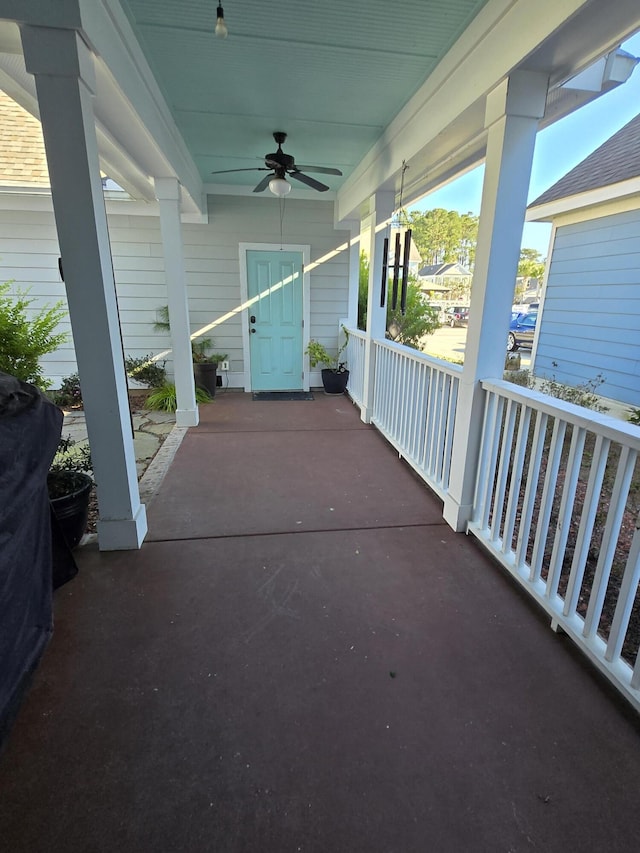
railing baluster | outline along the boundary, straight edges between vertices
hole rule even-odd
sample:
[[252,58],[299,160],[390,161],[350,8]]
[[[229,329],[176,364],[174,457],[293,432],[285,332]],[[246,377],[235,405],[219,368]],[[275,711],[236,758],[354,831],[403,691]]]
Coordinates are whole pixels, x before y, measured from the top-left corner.
[[566,422],[557,417],[554,423],[549,451],[549,458],[545,474],[544,483],[534,542],[530,573],[530,580],[534,581],[540,578],[550,519],[557,482],[558,473],[566,428]]
[[624,641],[640,578],[640,530],[636,527],[632,541],[619,593],[615,612],[610,631],[605,655],[605,659],[610,662],[619,658]]
[[623,446],[621,453],[601,544],[583,631],[583,637],[591,638],[595,636],[601,616],[611,569],[625,509],[629,490],[637,458],[637,452]]
[[566,617],[576,611],[592,537],[594,525],[611,442],[599,435],[596,439],[582,511],[564,604],[563,612]]
[[506,484],[510,466],[510,457],[515,427],[516,407],[513,400],[508,400],[505,414],[496,487],[492,513],[490,538],[494,542],[498,541],[500,535],[506,490]]
[[561,500],[558,515],[551,558],[549,564],[545,594],[549,598],[553,598],[557,593],[573,510],[575,496],[586,435],[585,428],[573,427],[569,455],[567,461]]
[[516,515],[519,503],[522,478],[531,418],[531,408],[520,404],[520,415],[514,455],[514,461],[511,473],[511,478],[503,538],[502,551],[506,554],[513,550],[512,546]]

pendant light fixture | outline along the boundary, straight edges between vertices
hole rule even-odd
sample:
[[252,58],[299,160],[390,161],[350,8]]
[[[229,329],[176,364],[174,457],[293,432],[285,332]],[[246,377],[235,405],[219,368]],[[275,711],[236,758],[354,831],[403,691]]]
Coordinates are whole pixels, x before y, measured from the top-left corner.
[[284,177],[275,175],[269,182],[269,190],[275,195],[279,197],[283,197],[289,194],[291,190],[291,185]]
[[224,18],[224,11],[222,5],[217,5],[217,18],[214,32],[216,37],[223,39],[228,36],[228,30]]

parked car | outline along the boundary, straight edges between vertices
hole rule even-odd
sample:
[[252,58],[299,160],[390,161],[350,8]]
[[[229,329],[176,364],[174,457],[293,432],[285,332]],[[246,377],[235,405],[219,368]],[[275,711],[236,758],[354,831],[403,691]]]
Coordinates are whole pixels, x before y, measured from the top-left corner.
[[507,351],[510,352],[517,350],[521,346],[528,348],[532,348],[538,315],[538,310],[516,313],[515,318],[512,313],[512,318],[509,329],[507,340]]
[[445,316],[444,323],[452,327],[468,325],[469,308],[464,306],[456,306],[454,307],[449,307],[445,312]]

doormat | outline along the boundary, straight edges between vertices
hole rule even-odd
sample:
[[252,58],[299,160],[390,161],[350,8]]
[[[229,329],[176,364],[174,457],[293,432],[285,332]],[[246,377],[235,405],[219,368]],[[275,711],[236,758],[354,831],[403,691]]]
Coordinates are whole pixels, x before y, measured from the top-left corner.
[[253,392],[252,397],[253,401],[303,401],[314,400],[313,392],[295,391],[284,391],[282,392]]

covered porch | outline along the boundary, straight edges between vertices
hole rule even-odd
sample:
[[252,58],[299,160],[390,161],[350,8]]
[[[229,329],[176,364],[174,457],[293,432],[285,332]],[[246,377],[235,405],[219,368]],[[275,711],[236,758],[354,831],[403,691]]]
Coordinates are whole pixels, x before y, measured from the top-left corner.
[[331,398],[316,390],[313,402],[253,402],[250,394],[229,391],[201,410],[200,426],[189,429],[156,496],[148,504],[149,535],[141,551],[79,550],[80,574],[56,593],[54,635],[12,732],[0,773],[0,835],[7,850],[33,853],[76,851],[363,851],[632,850],[637,844],[636,797],[640,775],[638,720],[601,677],[581,659],[566,636],[550,631],[546,617],[471,537],[454,533],[443,519],[441,502],[346,397]]

